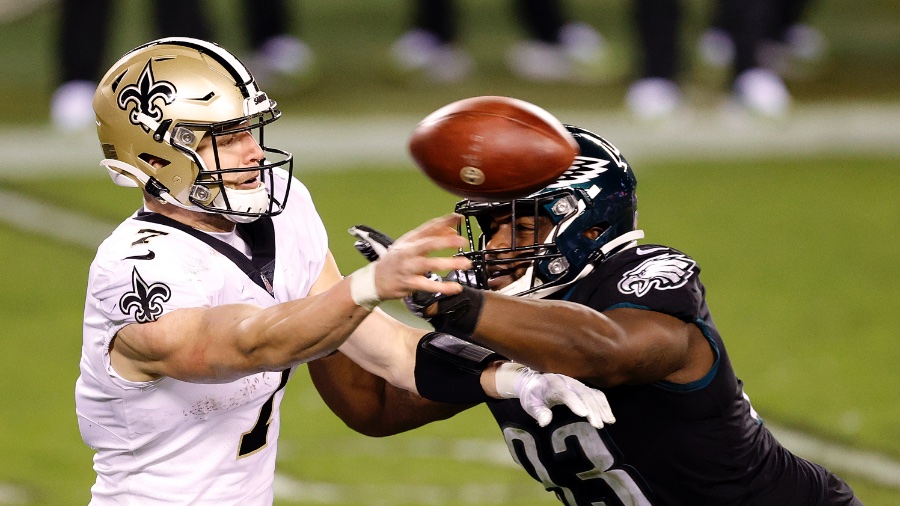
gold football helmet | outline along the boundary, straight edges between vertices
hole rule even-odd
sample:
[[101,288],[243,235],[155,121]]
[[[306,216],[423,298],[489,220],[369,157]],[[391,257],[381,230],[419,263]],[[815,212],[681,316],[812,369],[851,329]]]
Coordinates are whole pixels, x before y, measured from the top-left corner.
[[[125,54],[103,77],[94,96],[93,105],[97,120],[98,135],[105,158],[102,162],[116,184],[142,188],[158,200],[192,210],[219,213],[236,222],[250,222],[261,216],[272,216],[281,212],[287,201],[294,159],[289,152],[265,146],[262,128],[282,116],[275,102],[259,89],[247,68],[234,55],[213,43],[187,38],[164,38],[144,44]],[[247,172],[247,167],[220,167],[216,139],[221,136],[252,130],[265,155],[259,168],[263,184],[253,190],[240,190],[224,187],[222,174],[229,172]],[[196,150],[204,136],[211,136],[216,167],[207,167]],[[279,185],[279,195],[273,195],[272,179],[276,168],[287,172],[286,185]]]

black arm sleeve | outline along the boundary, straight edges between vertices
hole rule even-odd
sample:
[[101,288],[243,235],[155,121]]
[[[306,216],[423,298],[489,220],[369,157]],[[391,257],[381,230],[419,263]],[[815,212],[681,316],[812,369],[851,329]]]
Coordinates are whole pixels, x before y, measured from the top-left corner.
[[431,332],[422,337],[417,347],[415,370],[416,388],[421,396],[432,401],[457,404],[475,404],[493,399],[483,392],[480,381],[482,371],[494,360],[503,360],[502,356],[490,350],[445,333]]

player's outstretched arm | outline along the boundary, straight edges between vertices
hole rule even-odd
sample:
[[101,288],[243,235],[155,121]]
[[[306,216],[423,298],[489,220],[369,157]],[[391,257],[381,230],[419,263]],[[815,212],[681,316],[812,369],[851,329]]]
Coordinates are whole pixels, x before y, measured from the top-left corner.
[[[462,403],[436,402],[391,384],[366,370],[339,352],[308,363],[311,378],[318,391],[331,410],[350,428],[368,436],[383,437],[407,431],[435,421],[446,419],[481,402]],[[577,415],[585,417],[591,425],[600,429],[607,423],[614,423],[615,419],[604,394],[564,375],[538,373],[522,365],[506,361],[493,361],[478,375],[484,398],[518,398],[525,411],[544,427],[552,420],[552,407],[561,404],[566,405]],[[448,377],[449,382],[438,389],[447,391],[469,386],[456,384]]]
[[[463,239],[455,232],[459,216],[449,215],[426,222],[398,240],[399,248],[343,280],[339,274],[317,281],[315,289],[309,297],[264,308],[245,304],[179,309],[166,314],[154,322],[127,325],[120,330],[111,345],[112,365],[123,378],[135,381],[145,381],[164,376],[195,382],[225,382],[259,371],[276,371],[326,355],[341,345],[380,300],[401,298],[416,290],[458,290],[460,285],[429,280],[423,276],[427,272],[441,269],[468,268],[468,260],[457,257],[430,257],[434,251],[459,248]],[[325,268],[338,272],[331,258]]]
[[[542,371],[553,371],[603,386],[652,382],[662,380],[685,383],[701,378],[712,365],[714,358],[706,340],[696,326],[661,313],[627,308],[619,308],[602,313],[582,305],[563,301],[537,300],[512,297],[467,288],[461,291],[437,293],[419,291],[404,300],[414,313],[429,320],[436,329],[473,337],[476,341],[502,354]],[[358,238],[354,246],[369,259],[375,259],[392,247],[391,238],[369,227],[360,225],[350,229],[350,233]]]
[[615,420],[603,393],[565,376],[554,374],[542,374],[521,365],[505,361],[494,352],[451,336],[409,327],[376,309],[339,349],[341,353],[311,362],[309,369],[315,385],[328,405],[350,428],[371,436],[385,436],[412,429],[430,422],[447,418],[475,404],[492,399],[518,398],[524,409],[543,426],[552,418],[551,406],[563,404],[598,428]]

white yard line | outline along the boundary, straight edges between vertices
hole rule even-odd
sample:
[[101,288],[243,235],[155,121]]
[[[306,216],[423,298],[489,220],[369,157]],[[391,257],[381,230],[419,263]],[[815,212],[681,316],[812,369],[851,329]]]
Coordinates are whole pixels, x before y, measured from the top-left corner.
[[822,465],[840,475],[847,474],[864,477],[871,482],[900,490],[900,462],[882,454],[860,450],[847,446],[834,444],[798,431],[771,424],[767,420],[766,424],[779,441],[792,452],[802,457]]
[[23,488],[13,485],[0,483],[0,505],[24,505],[30,503],[28,494],[26,492]]
[[[808,105],[798,108],[791,116],[780,122],[754,120],[716,110],[694,111],[668,123],[650,125],[636,122],[623,112],[552,111],[563,121],[590,129],[610,140],[633,162],[648,159],[728,159],[767,156],[806,156],[816,154],[847,154],[880,153],[900,155],[900,104],[850,103],[846,104]],[[409,134],[421,117],[384,115],[358,118],[304,117],[282,119],[267,134],[268,143],[294,152],[298,170],[324,170],[358,164],[386,164],[408,169],[414,167],[405,147]],[[42,174],[87,173],[104,174],[98,163],[102,153],[93,131],[62,135],[47,127],[0,127],[0,177],[31,177]]]
[[0,24],[9,23],[25,17],[52,0],[0,0]]
[[16,193],[0,189],[0,200],[3,204],[0,208],[0,222],[8,224],[23,230],[91,250],[95,250],[100,243],[112,232],[116,225],[102,222],[95,218],[77,213],[26,197]]
[[[464,483],[452,486],[430,485],[416,485],[402,482],[398,483],[346,485],[297,479],[278,472],[275,479],[275,497],[282,501],[326,504],[366,503],[374,505],[415,504],[437,506],[452,503],[480,505],[512,503],[527,500],[531,504],[545,497],[548,505],[557,504],[552,495],[543,492],[537,482],[527,489],[517,485]],[[518,467],[511,459],[505,443],[500,440],[424,438],[393,440],[387,439],[354,439],[343,447],[338,439],[333,447],[341,454],[421,458],[442,455],[460,461],[508,467]],[[824,466],[840,475],[851,474],[887,487],[900,488],[900,463],[883,455],[838,445],[795,431],[766,423],[782,443],[794,453]],[[30,504],[26,490],[10,485],[0,484],[0,505]]]
[[[494,494],[486,497],[507,498],[496,502],[502,502],[529,497],[533,499],[541,496],[541,486],[535,482],[533,490],[523,490],[519,487],[498,485],[473,485],[446,487],[431,486],[419,487],[402,484],[367,485],[362,487],[300,481],[281,474],[276,481],[276,497],[286,501],[299,500],[329,504],[357,501],[366,494],[376,497],[390,497],[395,500],[383,504],[409,503],[427,490],[444,489],[440,496],[443,502],[421,502],[421,504],[444,504],[454,502],[469,504],[466,500],[467,495],[489,490]],[[338,454],[375,456],[407,456],[413,458],[427,458],[431,456],[442,455],[458,461],[510,467],[519,467],[513,462],[505,443],[500,439],[458,439],[422,437],[392,441],[388,439],[355,439],[344,446],[338,439],[331,448]],[[900,489],[900,462],[878,453],[863,451],[829,442],[800,432],[775,425],[767,421],[766,425],[783,445],[795,454],[824,466],[839,475],[854,475],[883,486]],[[555,500],[547,493],[548,504],[555,504]],[[470,504],[491,504],[483,499]],[[297,495],[302,491],[305,495]]]

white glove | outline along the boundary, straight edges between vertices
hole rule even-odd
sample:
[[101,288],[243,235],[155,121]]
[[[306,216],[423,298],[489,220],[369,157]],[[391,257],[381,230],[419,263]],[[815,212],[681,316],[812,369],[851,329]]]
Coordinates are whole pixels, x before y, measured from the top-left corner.
[[600,430],[606,423],[614,423],[615,419],[605,395],[602,391],[587,386],[577,380],[561,374],[537,372],[524,365],[513,362],[505,362],[497,368],[495,378],[497,390],[502,398],[518,398],[524,410],[537,421],[541,427],[548,425],[552,418],[552,407],[561,404],[566,405],[575,415],[585,417],[592,426]]

